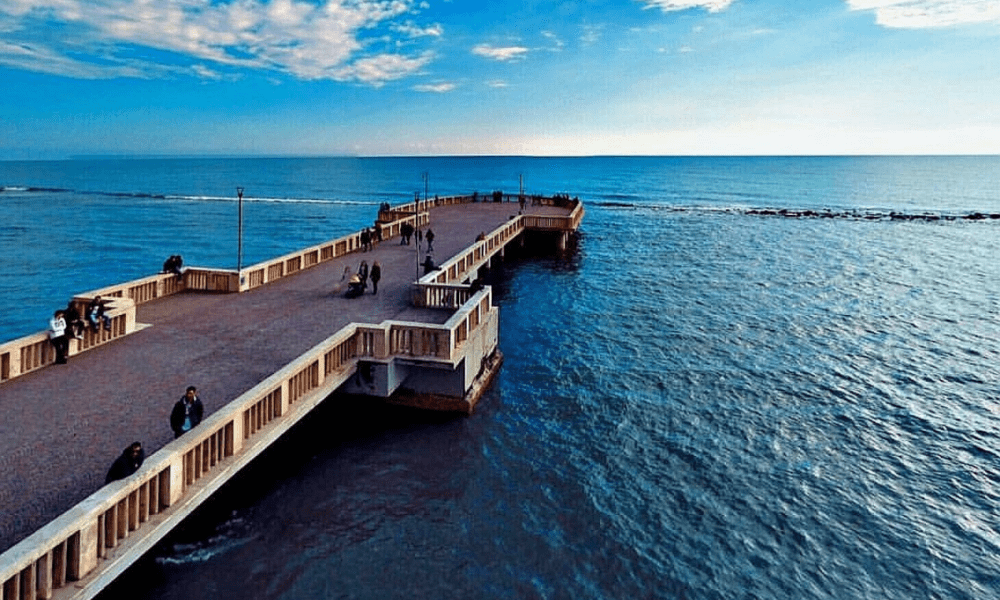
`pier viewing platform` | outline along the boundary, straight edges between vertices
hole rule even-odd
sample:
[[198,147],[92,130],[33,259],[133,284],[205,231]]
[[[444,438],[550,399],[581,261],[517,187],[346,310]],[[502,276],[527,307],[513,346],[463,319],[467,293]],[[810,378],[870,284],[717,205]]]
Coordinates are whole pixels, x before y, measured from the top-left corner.
[[[499,318],[487,276],[508,251],[525,246],[563,248],[583,218],[583,204],[567,197],[512,196],[436,198],[382,209],[377,215],[384,239],[366,252],[359,232],[238,270],[187,267],[181,276],[166,272],[75,296],[81,306],[98,295],[109,301],[110,330],[86,331],[82,339],[71,340],[68,364],[54,364],[54,349],[44,332],[0,344],[0,407],[6,415],[0,449],[0,600],[47,598],[92,598],[319,403],[337,400],[386,402],[469,414],[502,361],[498,348]],[[196,386],[206,412],[201,424],[175,440],[169,424],[170,411],[189,385]],[[142,442],[147,458],[137,473],[106,485],[103,480],[112,461],[135,440]],[[363,295],[348,299],[345,272],[356,273],[361,262],[382,265],[377,295],[369,284]],[[406,246],[399,237],[406,225],[435,233],[432,253],[414,239]],[[425,274],[424,261],[429,253],[436,267]]]

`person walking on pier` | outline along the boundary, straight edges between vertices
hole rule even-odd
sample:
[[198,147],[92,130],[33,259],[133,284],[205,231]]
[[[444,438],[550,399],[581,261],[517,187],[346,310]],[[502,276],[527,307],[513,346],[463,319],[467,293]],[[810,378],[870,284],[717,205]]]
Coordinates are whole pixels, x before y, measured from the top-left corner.
[[144,451],[140,442],[136,441],[124,449],[121,455],[112,464],[106,476],[105,484],[115,481],[120,480],[132,475],[140,468],[144,461],[145,456]]
[[432,244],[435,236],[432,229],[428,228],[426,233],[425,238],[427,242],[427,252],[432,252],[433,250]]
[[170,424],[175,434],[175,439],[179,437],[199,424],[203,417],[203,404],[197,395],[195,386],[189,386],[186,391],[185,395],[175,404],[170,416]]
[[57,310],[50,320],[49,339],[56,351],[55,364],[66,364],[69,347],[69,338],[66,333],[67,325],[64,316],[64,310]]
[[381,277],[381,267],[379,262],[375,261],[371,268],[370,274],[370,278],[372,282],[373,288],[373,295],[377,294],[378,283]]
[[366,289],[369,276],[369,267],[366,260],[362,260],[359,266],[357,273],[361,283],[361,287],[362,291]]

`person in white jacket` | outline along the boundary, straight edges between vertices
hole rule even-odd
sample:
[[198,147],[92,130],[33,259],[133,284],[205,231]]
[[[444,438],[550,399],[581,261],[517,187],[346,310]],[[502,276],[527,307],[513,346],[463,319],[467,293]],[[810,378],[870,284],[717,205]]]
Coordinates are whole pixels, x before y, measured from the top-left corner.
[[56,310],[49,323],[49,339],[55,349],[56,355],[55,364],[66,364],[68,355],[69,343],[69,339],[66,334],[66,323],[63,310]]

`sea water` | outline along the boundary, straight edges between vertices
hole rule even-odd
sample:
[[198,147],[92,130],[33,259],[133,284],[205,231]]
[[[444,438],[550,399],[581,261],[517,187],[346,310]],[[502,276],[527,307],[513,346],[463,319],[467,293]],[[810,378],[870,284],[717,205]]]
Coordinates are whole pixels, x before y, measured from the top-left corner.
[[0,249],[9,262],[0,283],[5,339],[40,330],[50,313],[76,293],[156,272],[165,257],[180,252],[188,265],[236,266],[237,186],[244,187],[244,265],[370,225],[380,202],[495,190],[579,195],[587,211],[574,252],[510,264],[495,291],[505,363],[473,416],[451,417],[382,407],[356,408],[330,402],[272,449],[103,595],[107,598],[761,598],[987,598],[1000,596],[1000,455],[1000,323],[1000,159],[993,157],[638,158],[185,159],[0,163]]

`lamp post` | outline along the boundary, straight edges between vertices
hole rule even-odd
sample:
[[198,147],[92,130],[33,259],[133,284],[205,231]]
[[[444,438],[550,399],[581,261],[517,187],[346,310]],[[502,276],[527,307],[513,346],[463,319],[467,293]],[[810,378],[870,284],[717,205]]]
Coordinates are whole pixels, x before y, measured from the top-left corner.
[[[423,171],[422,176],[424,183],[424,209],[427,210],[428,180],[429,175],[427,171]],[[420,243],[418,240],[415,245],[416,247],[416,271],[417,279],[421,278],[420,269],[420,262],[419,258],[420,252]],[[417,207],[415,219],[415,225],[418,230],[420,225],[419,220],[419,192],[417,192]]]
[[244,187],[237,187],[238,201],[238,255],[237,268],[238,274],[241,270],[242,262],[243,213],[243,197]]

